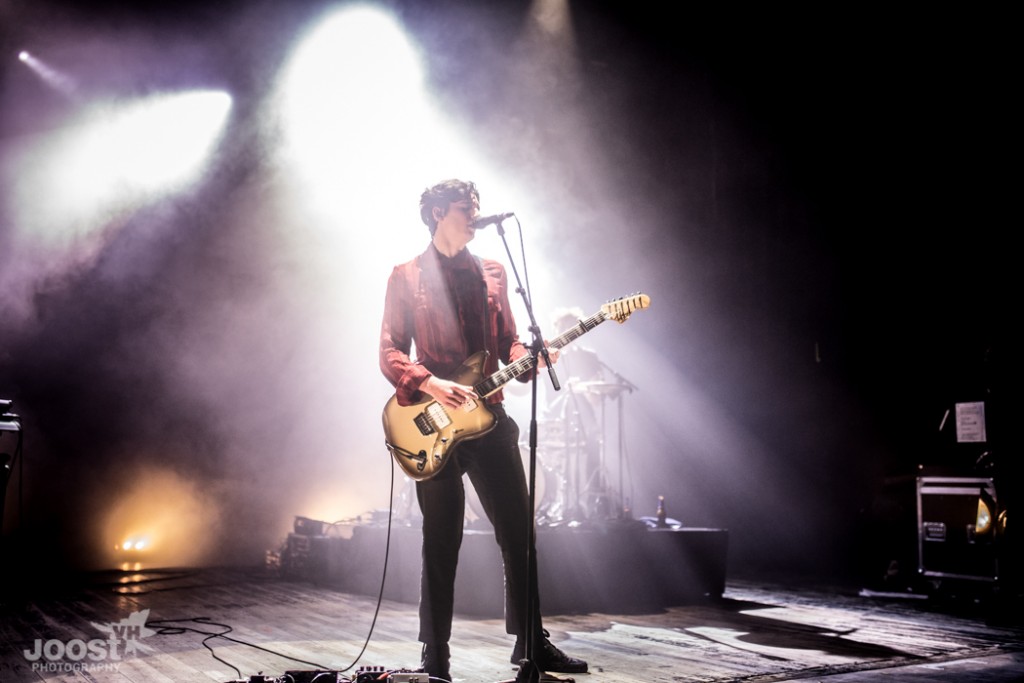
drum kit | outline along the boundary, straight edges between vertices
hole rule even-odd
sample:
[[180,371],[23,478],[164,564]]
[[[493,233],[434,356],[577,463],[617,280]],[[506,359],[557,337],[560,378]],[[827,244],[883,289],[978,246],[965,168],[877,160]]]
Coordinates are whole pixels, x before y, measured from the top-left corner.
[[[615,463],[610,462],[611,453],[607,447],[612,430],[622,433],[622,396],[635,388],[627,382],[583,381],[572,379],[562,388],[559,396],[551,402],[538,425],[537,490],[535,494],[537,524],[549,526],[577,526],[589,522],[606,521],[620,516],[623,510],[622,477],[622,449],[617,450]],[[617,496],[612,489],[609,468],[613,463],[619,466],[618,480],[620,489]],[[619,407],[617,424],[608,424],[608,406],[613,402]],[[528,459],[528,444],[522,444],[524,460]]]

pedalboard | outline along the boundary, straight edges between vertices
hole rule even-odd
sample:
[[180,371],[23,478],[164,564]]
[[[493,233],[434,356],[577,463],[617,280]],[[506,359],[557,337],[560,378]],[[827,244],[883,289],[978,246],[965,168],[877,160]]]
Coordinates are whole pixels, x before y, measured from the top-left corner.
[[391,669],[381,666],[359,668],[351,678],[338,671],[326,670],[287,671],[281,676],[274,677],[261,674],[251,676],[246,679],[236,679],[225,683],[428,683],[429,679],[428,673],[414,672],[407,669]]

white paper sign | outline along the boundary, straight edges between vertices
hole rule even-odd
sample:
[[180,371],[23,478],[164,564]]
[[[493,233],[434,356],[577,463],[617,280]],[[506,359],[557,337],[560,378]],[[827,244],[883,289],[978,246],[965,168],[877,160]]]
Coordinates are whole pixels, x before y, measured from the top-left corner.
[[986,436],[984,402],[956,403],[956,425],[957,441],[962,443],[985,442]]

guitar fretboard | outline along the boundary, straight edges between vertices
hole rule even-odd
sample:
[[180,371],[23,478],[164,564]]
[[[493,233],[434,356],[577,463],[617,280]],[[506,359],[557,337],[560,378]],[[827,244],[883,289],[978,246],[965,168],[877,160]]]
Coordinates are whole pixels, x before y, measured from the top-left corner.
[[[482,398],[494,393],[507,383],[532,369],[536,363],[533,355],[526,355],[489,376],[474,386],[475,393]],[[606,313],[602,310],[587,318],[579,320],[577,324],[550,342],[548,348],[560,349],[582,336],[603,322],[607,319]]]

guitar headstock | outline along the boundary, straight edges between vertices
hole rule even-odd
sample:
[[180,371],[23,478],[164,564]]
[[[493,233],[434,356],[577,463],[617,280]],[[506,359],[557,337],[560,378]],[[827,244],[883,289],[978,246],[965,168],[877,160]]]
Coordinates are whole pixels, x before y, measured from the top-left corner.
[[633,311],[649,307],[650,301],[650,297],[644,294],[638,293],[633,295],[619,298],[608,302],[602,305],[601,309],[606,318],[614,320],[620,324],[626,321]]

